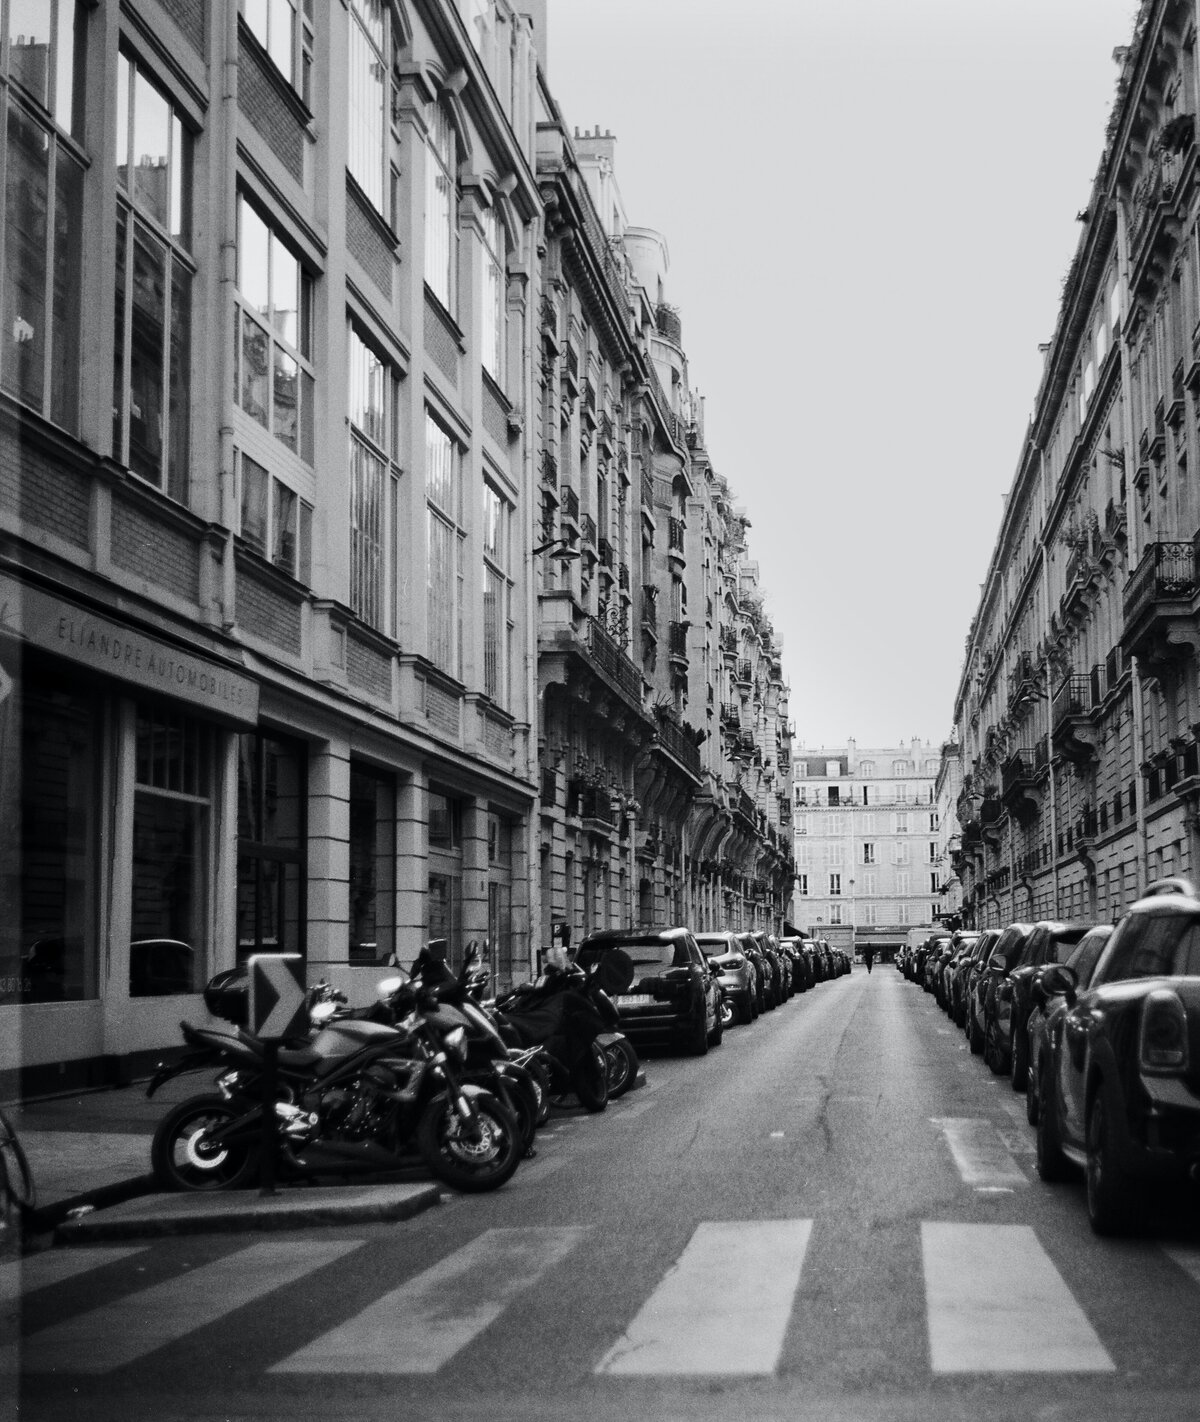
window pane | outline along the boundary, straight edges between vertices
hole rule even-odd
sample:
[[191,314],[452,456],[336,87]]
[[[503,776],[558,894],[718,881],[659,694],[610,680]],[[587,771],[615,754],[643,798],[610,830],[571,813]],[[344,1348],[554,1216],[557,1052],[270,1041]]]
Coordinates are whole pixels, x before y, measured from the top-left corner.
[[427,498],[452,518],[458,513],[455,489],[454,447],[450,436],[441,429],[431,415],[426,417]]
[[134,810],[133,893],[130,960],[130,996],[166,995],[196,990],[203,977],[203,960],[208,806],[138,790]]
[[180,502],[186,502],[188,493],[189,425],[191,278],[178,262],[174,262],[172,285],[169,397],[168,491]]
[[296,531],[298,499],[296,494],[275,480],[274,486],[276,503],[273,563],[293,574],[296,566]]
[[136,222],[134,234],[130,364],[129,447],[129,467],[156,485],[162,481],[164,398],[164,353],[166,302],[165,248]]
[[251,206],[243,199],[239,206],[238,263],[238,287],[246,304],[264,316],[269,315],[270,293],[269,272],[270,234],[266,225]]
[[261,555],[265,555],[267,546],[267,516],[269,485],[269,477],[265,469],[243,453],[241,460],[242,491],[241,508],[241,534],[248,546]]
[[18,398],[40,410],[42,406],[45,355],[46,241],[49,195],[49,139],[43,130],[12,105],[9,110],[7,155],[4,326],[6,341],[3,385]]
[[167,226],[170,211],[169,159],[171,115],[167,100],[147,79],[142,72],[136,70],[134,85],[133,126],[134,199],[138,206],[162,226]]
[[[373,47],[360,21],[351,24],[349,63],[349,169],[375,208],[383,212],[385,185],[384,160],[388,120],[385,110],[387,74],[378,49]],[[381,25],[382,17],[378,4],[371,6],[356,4],[355,9],[359,15],[365,10],[373,10],[376,23]]]
[[454,672],[454,592],[455,580],[454,551],[456,536],[454,531],[430,509],[428,516],[429,559],[428,564],[428,599],[429,655],[434,664],[449,672]]
[[126,56],[118,56],[117,116],[116,148],[117,152],[117,176],[118,186],[127,192],[129,188],[129,146],[130,96],[132,65]]
[[83,173],[74,160],[60,150],[56,167],[52,308],[52,359],[50,371],[50,419],[67,429],[76,432],[78,423],[78,388],[80,359],[81,269],[81,233]]
[[276,437],[288,448],[294,452],[299,452],[298,363],[277,344],[273,347],[274,363],[274,391],[273,430]]
[[294,77],[294,33],[295,17],[293,0],[270,0],[269,19],[269,30],[267,46],[270,56],[286,79],[291,83]]
[[270,241],[270,287],[273,329],[293,347],[298,348],[300,297],[300,266],[297,260],[273,234]]
[[501,652],[504,623],[504,583],[494,570],[485,565],[483,584],[484,692],[495,701],[502,701],[502,659]]
[[113,454],[119,460],[124,460],[125,376],[126,282],[125,278],[126,258],[127,217],[123,209],[118,205],[116,242],[114,322],[113,427]]
[[242,339],[241,352],[241,386],[239,403],[245,412],[266,428],[268,422],[268,376],[270,353],[270,342],[266,331],[243,312],[241,320]]
[[10,57],[10,75],[44,106],[50,107],[50,71],[52,7],[46,0],[10,0],[9,21]]
[[368,965],[386,963],[395,946],[394,841],[395,803],[394,784],[390,777],[352,768],[350,795],[349,893],[349,961],[355,964]]
[[353,435],[351,445],[351,606],[357,615],[373,625],[382,627],[382,590],[385,466]]

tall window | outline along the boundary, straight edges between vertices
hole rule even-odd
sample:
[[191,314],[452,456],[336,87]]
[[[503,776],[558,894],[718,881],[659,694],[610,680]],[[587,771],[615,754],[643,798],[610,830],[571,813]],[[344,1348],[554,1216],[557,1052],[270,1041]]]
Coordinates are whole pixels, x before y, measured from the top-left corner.
[[896,891],[899,896],[908,896],[911,892],[911,876],[909,872],[903,871],[896,874]]
[[454,291],[453,277],[457,244],[457,178],[456,136],[445,103],[438,103],[433,107],[426,155],[425,280],[430,289],[448,311],[453,312]]
[[395,947],[396,914],[395,885],[395,778],[352,762],[350,781],[349,826],[349,963],[368,966],[387,963]]
[[935,873],[930,873],[930,892],[935,895],[939,893],[939,876]]
[[897,812],[894,816],[894,832],[898,834],[905,834],[909,832],[909,816],[907,812]]
[[482,364],[499,385],[503,383],[505,275],[505,230],[496,208],[492,207],[484,214],[483,225],[482,258],[483,270],[481,353]]
[[797,894],[802,897],[808,896],[809,892],[809,881],[807,873],[796,875]]
[[828,877],[830,896],[838,896],[842,893],[841,886],[841,873],[831,873]]
[[511,586],[509,576],[512,508],[506,499],[489,485],[485,485],[483,499],[483,626],[484,692],[498,704],[507,708],[511,700],[510,675],[513,628],[511,610]]
[[3,338],[0,344],[0,384],[18,400],[64,428],[77,433],[81,350],[80,311],[83,151],[69,139],[82,133],[83,11],[73,0],[9,0],[2,53],[9,80],[5,155],[6,171],[3,249]]
[[131,996],[171,995],[196,991],[207,977],[208,915],[207,889],[212,880],[210,834],[213,752],[211,726],[187,716],[153,707],[140,707],[137,714],[132,878],[133,884],[129,990]]
[[893,846],[893,861],[896,865],[909,863],[909,846],[907,841],[898,841]]
[[399,64],[401,36],[397,20],[389,0],[352,0],[349,42],[349,134],[348,169],[373,205],[394,227],[397,221],[398,163],[399,136],[394,127],[396,77]]
[[313,461],[314,374],[311,362],[311,280],[296,256],[243,196],[238,204],[238,294],[235,393],[240,408],[284,447],[310,465]]
[[350,604],[353,611],[366,622],[384,632],[392,632],[395,623],[391,571],[395,538],[395,512],[397,500],[397,473],[393,464],[396,440],[394,383],[388,366],[351,328],[348,334],[350,447]]
[[239,0],[240,9],[246,23],[291,87],[296,90],[306,105],[310,105],[313,52],[313,0]]
[[188,495],[192,262],[189,256],[191,191],[191,138],[171,103],[135,62],[123,55],[118,60],[117,125],[117,223],[114,340],[113,454],[135,473],[184,503]]
[[426,450],[428,570],[428,654],[434,665],[462,680],[462,617],[463,599],[461,545],[464,535],[461,526],[461,463],[458,448],[448,433],[426,412]]
[[842,915],[842,904],[836,903],[829,906],[829,923],[832,925],[839,925],[843,922]]
[[862,846],[862,861],[864,865],[870,865],[876,863],[876,848],[874,842],[864,842]]

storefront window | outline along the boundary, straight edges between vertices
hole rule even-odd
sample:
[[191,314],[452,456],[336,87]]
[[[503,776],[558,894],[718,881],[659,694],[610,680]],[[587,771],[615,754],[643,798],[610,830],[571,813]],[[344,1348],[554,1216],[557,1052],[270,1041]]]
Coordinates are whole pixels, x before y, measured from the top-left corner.
[[456,967],[461,963],[461,903],[463,803],[450,795],[432,789],[429,796],[429,880],[428,902],[429,938],[446,938],[451,966]]
[[349,894],[349,962],[354,965],[370,966],[388,962],[395,947],[395,778],[363,768],[352,768],[350,793]]
[[305,953],[305,877],[307,754],[302,742],[248,732],[239,738],[237,953],[239,961],[255,953]]
[[97,806],[101,803],[97,752],[101,713],[96,698],[55,678],[30,670],[23,679],[13,664],[11,691],[0,703],[0,899],[15,910],[0,915],[0,1003],[89,1000],[98,997],[95,875]]
[[198,991],[207,975],[208,921],[207,886],[211,879],[210,845],[212,729],[203,723],[180,714],[140,706],[137,716],[129,992],[132,997],[168,995]]

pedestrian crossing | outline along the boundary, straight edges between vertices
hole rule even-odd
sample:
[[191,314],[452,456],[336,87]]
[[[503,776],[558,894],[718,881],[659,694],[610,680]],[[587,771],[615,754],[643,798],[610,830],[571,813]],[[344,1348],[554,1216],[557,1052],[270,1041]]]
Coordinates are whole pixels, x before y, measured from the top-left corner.
[[[255,1374],[308,1377],[326,1374],[433,1376],[467,1354],[485,1333],[521,1348],[552,1270],[560,1272],[543,1308],[570,1310],[571,1289],[589,1287],[591,1225],[492,1228],[362,1306],[359,1298],[326,1330],[301,1341],[290,1331],[290,1302],[317,1298],[344,1299],[348,1282],[368,1276],[355,1254],[378,1249],[378,1240],[294,1238],[242,1244],[217,1258],[141,1286],[137,1272],[116,1267],[140,1250],[98,1247],[39,1255],[20,1261],[20,1295],[39,1301],[17,1353],[7,1352],[25,1376],[96,1377],[134,1366],[145,1370],[153,1353],[169,1369],[172,1349],[198,1331],[226,1322],[228,1356]],[[794,1335],[796,1316],[806,1297],[806,1269],[823,1227],[810,1219],[700,1221],[625,1324],[578,1306],[591,1332],[586,1370],[596,1380],[630,1378],[765,1379],[803,1365],[804,1350]],[[1023,1224],[924,1221],[881,1248],[880,1272],[893,1263],[886,1251],[912,1249],[923,1285],[911,1305],[923,1311],[927,1370],[934,1376],[1074,1373],[1105,1376],[1119,1371],[1112,1351],[1121,1341],[1102,1338],[1034,1228]],[[1200,1302],[1200,1249],[1145,1244],[1145,1254],[1165,1258],[1180,1269],[1179,1295],[1162,1306],[1194,1313]],[[267,1310],[281,1325],[264,1338],[238,1326],[250,1306]],[[811,1285],[822,1306],[838,1306],[827,1276]],[[55,1321],[46,1305],[64,1290],[64,1311],[77,1310]],[[8,1264],[0,1282],[11,1305],[15,1264]],[[107,1270],[104,1290],[88,1286],[100,1270]]]

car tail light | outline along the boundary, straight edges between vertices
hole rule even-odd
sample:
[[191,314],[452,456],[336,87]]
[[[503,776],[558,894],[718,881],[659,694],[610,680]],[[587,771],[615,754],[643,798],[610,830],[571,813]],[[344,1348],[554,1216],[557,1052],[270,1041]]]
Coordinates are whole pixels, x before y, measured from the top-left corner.
[[1165,988],[1151,990],[1143,1004],[1139,1041],[1139,1057],[1142,1070],[1151,1073],[1179,1073],[1187,1070],[1189,1057],[1187,1016],[1183,1003],[1176,993]]
[[725,960],[725,967],[729,970],[739,970],[745,966],[745,960],[742,956],[734,955]]

